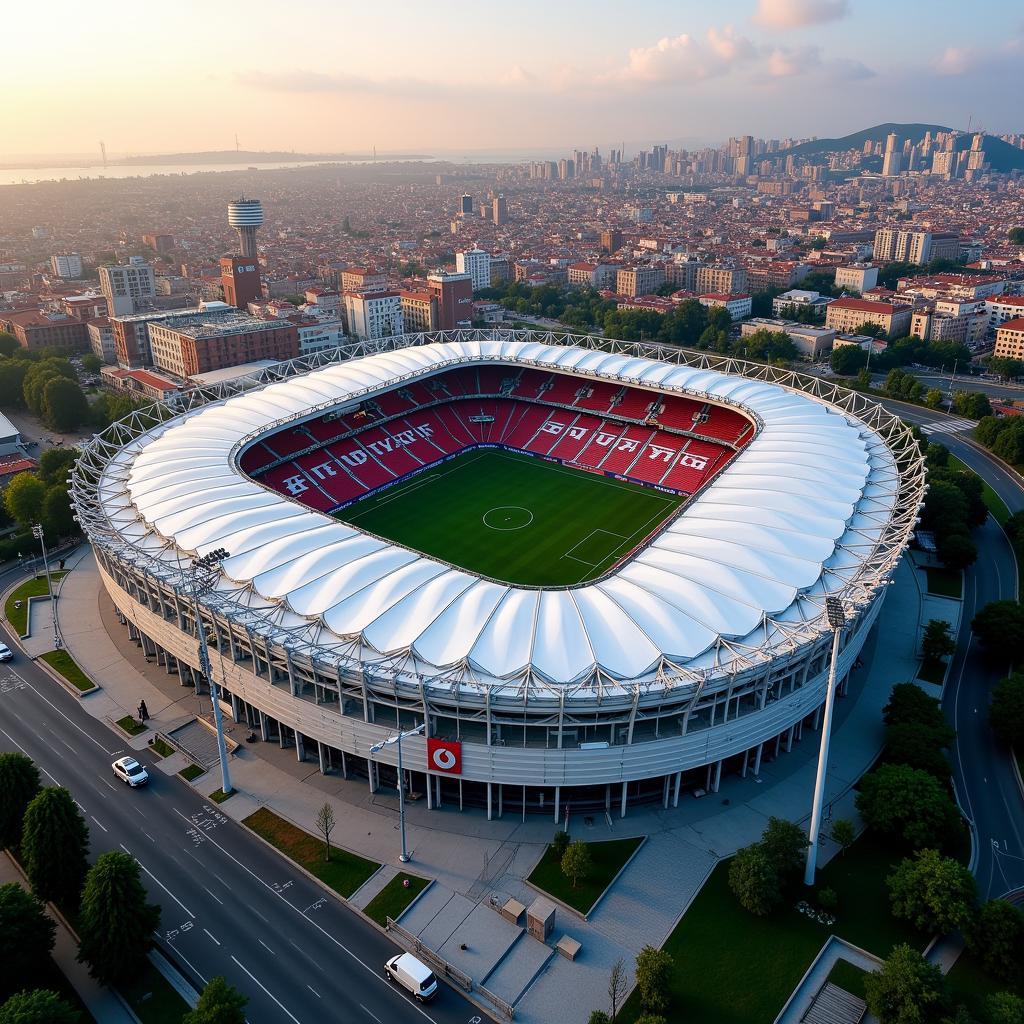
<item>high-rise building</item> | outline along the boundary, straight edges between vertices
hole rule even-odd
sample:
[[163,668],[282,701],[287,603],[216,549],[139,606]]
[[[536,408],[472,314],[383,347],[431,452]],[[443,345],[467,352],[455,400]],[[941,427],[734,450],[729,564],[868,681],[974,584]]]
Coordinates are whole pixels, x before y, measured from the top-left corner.
[[403,321],[403,329],[404,333],[425,332],[431,332],[437,329],[437,300],[429,291],[415,290],[403,290],[399,292],[400,305]]
[[937,259],[956,259],[959,255],[959,234],[944,232],[929,232],[917,230],[900,230],[892,228],[885,228],[875,231],[873,255],[876,261],[885,262],[904,262],[923,265]]
[[472,216],[474,209],[474,201],[472,196],[468,193],[461,196],[460,213],[462,217]]
[[471,280],[474,291],[491,286],[490,257],[488,253],[475,247],[474,249],[456,253],[456,260],[458,274],[468,274]]
[[605,229],[601,231],[600,242],[601,249],[609,254],[617,252],[621,247],[623,243],[623,236],[621,231],[617,229]]
[[507,208],[507,203],[504,195],[500,194],[493,199],[493,210],[492,214],[493,222],[496,226],[504,225],[508,221]]
[[469,329],[472,325],[473,313],[473,289],[472,276],[468,273],[447,273],[440,271],[428,274],[428,292],[436,301],[436,329],[441,330]]
[[401,335],[405,332],[399,292],[383,292],[345,292],[345,301],[348,329],[348,333],[357,338],[371,340]]
[[101,291],[107,300],[109,316],[129,316],[141,311],[155,299],[155,281],[152,267],[139,257],[132,257],[127,265],[104,266],[99,268]]
[[257,256],[256,233],[258,229],[263,223],[263,214],[261,201],[253,199],[247,199],[243,198],[230,202],[228,208],[228,224],[236,229],[239,239],[239,253],[244,256],[255,260]]
[[263,298],[260,266],[256,258],[228,255],[220,259],[221,281],[224,293],[224,300],[227,304],[245,310],[250,302],[259,301]]
[[902,151],[899,138],[896,133],[890,133],[887,138],[885,152],[883,160],[883,176],[890,177],[898,176],[902,168]]
[[387,275],[374,269],[370,269],[359,267],[349,267],[341,272],[341,291],[382,292],[387,290]]
[[63,279],[79,279],[82,275],[82,262],[80,254],[74,253],[66,253],[51,256],[51,269],[53,274]]
[[174,247],[174,240],[173,235],[166,233],[160,233],[153,232],[142,235],[142,242],[160,254],[170,252]]

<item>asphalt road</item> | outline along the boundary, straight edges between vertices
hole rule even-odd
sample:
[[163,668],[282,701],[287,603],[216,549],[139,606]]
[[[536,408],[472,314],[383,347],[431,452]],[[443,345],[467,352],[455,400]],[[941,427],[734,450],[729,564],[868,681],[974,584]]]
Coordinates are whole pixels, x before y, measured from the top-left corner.
[[325,1020],[361,1024],[388,1024],[395,1021],[446,1024],[468,1024],[484,1017],[477,1008],[444,984],[436,1000],[423,1007],[384,980],[381,965],[398,950],[384,936],[221,813],[178,778],[163,775],[146,751],[135,754],[152,775],[150,786],[133,791],[115,779],[109,765],[119,755],[132,752],[110,728],[89,716],[75,699],[26,658],[17,654],[14,662],[0,666],[0,749],[25,751],[44,772],[44,784],[64,785],[73,793],[90,828],[92,855],[124,848],[138,859],[151,900],[163,908],[159,943],[189,972],[198,988],[211,976],[222,975],[249,997],[248,1018],[254,1024],[319,1024]]
[[[984,380],[976,376],[965,376],[959,374],[952,379],[952,391],[975,391],[984,393],[991,399],[1006,401],[1024,399],[1024,386]],[[904,366],[905,371],[916,377],[925,389],[937,388],[945,395],[950,391],[950,374],[932,370],[915,370]],[[872,382],[874,386],[879,387],[884,383],[886,373],[873,375]]]
[[[976,613],[990,601],[1017,597],[1014,554],[1004,532],[991,516],[973,535],[979,551],[977,562],[967,570],[960,631],[943,698],[943,708],[957,735],[952,755],[954,783],[961,806],[973,824],[977,852],[974,870],[981,897],[992,898],[1024,888],[1024,801],[1013,773],[1010,750],[998,741],[988,725],[987,714],[992,688],[1006,672],[983,656],[969,626]],[[1024,510],[1024,490],[1002,465],[955,433],[932,432],[928,435],[946,445],[951,452],[986,479],[1012,512]],[[940,419],[933,412],[886,401],[887,406],[910,422],[933,423]]]

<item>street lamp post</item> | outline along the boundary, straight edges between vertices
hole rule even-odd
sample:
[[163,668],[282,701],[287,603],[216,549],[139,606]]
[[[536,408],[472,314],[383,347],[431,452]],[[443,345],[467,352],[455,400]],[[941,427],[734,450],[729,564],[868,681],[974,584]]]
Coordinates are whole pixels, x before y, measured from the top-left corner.
[[229,795],[232,791],[218,690],[213,674],[199,601],[200,589],[208,589],[212,584],[212,574],[229,555],[226,550],[219,548],[193,561],[191,567],[192,595],[197,628],[200,666],[209,686],[214,718],[222,779],[222,792]]
[[50,597],[54,636],[54,648],[58,650],[62,647],[62,639],[60,635],[56,607],[56,596],[54,592],[48,562],[48,558],[45,543],[43,526],[37,523],[32,526],[32,536],[40,541],[45,574],[47,579],[48,592]]
[[401,742],[403,738],[423,733],[425,729],[425,723],[413,729],[406,731],[399,731],[397,735],[386,739],[371,746],[369,752],[377,755],[386,745],[397,744],[397,760],[401,845],[400,861],[405,864],[410,859],[407,852],[405,820],[404,786],[403,773],[402,750]]
[[826,612],[829,624],[833,632],[833,638],[820,746],[812,809],[804,882],[809,886],[813,886],[815,881],[816,864],[829,752],[831,726],[835,697],[837,662],[841,634],[846,625],[846,617],[842,601],[836,597],[826,597]]

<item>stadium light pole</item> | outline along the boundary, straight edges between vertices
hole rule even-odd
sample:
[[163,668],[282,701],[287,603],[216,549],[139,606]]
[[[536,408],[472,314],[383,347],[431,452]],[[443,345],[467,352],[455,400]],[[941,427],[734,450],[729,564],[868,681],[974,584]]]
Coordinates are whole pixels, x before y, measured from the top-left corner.
[[226,795],[232,791],[218,690],[213,674],[199,602],[199,593],[211,588],[214,573],[230,554],[222,548],[218,548],[201,557],[192,561],[190,574],[199,648],[199,657],[201,669],[208,682],[213,710],[222,779],[222,792]]
[[397,761],[401,847],[400,862],[405,863],[409,861],[406,842],[404,790],[402,751],[401,742],[403,738],[420,734],[425,730],[425,723],[413,729],[406,731],[399,731],[397,735],[386,739],[371,746],[369,752],[377,755],[385,746],[397,744]]
[[44,537],[44,530],[42,524],[37,523],[32,526],[32,536],[40,541],[45,574],[47,579],[47,585],[50,598],[54,637],[54,648],[59,651],[63,646],[58,623],[56,607],[56,595],[54,594]]
[[831,725],[834,706],[837,663],[840,639],[846,624],[846,617],[842,601],[837,597],[826,597],[826,614],[833,633],[831,657],[826,694],[824,715],[813,801],[804,881],[807,886],[813,886],[815,882],[817,851],[819,839],[829,750]]

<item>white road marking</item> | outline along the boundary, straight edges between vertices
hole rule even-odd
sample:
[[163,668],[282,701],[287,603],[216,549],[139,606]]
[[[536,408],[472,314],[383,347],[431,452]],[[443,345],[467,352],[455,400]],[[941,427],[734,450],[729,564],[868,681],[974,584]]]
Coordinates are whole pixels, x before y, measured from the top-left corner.
[[204,886],[205,891],[220,904],[223,905],[223,901],[212,892],[211,890]]
[[221,946],[222,944],[208,929],[204,928],[203,931],[207,934],[210,939],[216,943],[216,945]]
[[316,991],[312,986],[307,984],[307,988],[315,995],[319,998],[322,998],[319,992]]
[[108,829],[104,826],[92,815],[90,815],[91,820],[106,833],[108,832]]
[[359,1004],[360,1008],[364,1010],[372,1019],[376,1021],[380,1024],[379,1018],[378,1018],[369,1010],[362,1004]]
[[32,684],[19,675],[18,678],[25,682],[26,686],[30,689],[71,725],[91,742],[97,746],[109,756],[116,752],[109,750],[99,741],[93,737],[59,709],[55,704],[47,698]]
[[[192,913],[186,905],[176,896],[136,857],[135,858],[138,864],[167,894],[195,921],[196,915]],[[130,850],[123,844],[120,844],[122,849],[127,853],[134,857]]]
[[261,940],[263,939],[258,939],[259,944],[261,945],[270,952],[274,955],[276,955],[272,949],[266,943]]
[[[5,730],[0,729],[0,732],[19,750],[27,756],[31,758],[31,756],[25,748],[11,737]],[[57,786],[61,785],[59,781],[48,771],[40,765],[36,766]]]
[[281,1009],[290,1018],[297,1024],[301,1024],[297,1018],[263,985],[261,981],[246,968],[233,954],[231,958]]

